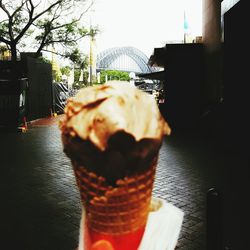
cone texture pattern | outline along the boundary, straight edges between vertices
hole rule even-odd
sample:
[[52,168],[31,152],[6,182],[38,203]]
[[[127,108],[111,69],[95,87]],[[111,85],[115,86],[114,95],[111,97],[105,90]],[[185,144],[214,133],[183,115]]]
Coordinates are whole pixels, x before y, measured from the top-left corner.
[[158,156],[157,155],[152,162],[149,168],[143,172],[128,176],[121,180],[117,180],[116,187],[111,186],[107,184],[104,177],[99,176],[74,162],[73,163],[74,170],[78,187],[80,191],[81,199],[83,205],[86,210],[87,221],[87,225],[93,230],[100,233],[104,233],[116,235],[133,232],[146,225],[148,215],[150,208],[150,204]]

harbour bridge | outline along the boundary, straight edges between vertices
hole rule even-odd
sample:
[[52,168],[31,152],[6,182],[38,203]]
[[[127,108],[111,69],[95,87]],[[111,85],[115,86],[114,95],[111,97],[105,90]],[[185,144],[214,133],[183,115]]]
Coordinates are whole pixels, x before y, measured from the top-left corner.
[[149,58],[141,51],[139,49],[132,47],[114,47],[105,50],[98,54],[97,56],[96,65],[96,69],[98,73],[102,70],[117,70],[127,72],[134,72],[135,74],[146,73],[150,73],[156,71],[156,69],[155,68],[148,65]]

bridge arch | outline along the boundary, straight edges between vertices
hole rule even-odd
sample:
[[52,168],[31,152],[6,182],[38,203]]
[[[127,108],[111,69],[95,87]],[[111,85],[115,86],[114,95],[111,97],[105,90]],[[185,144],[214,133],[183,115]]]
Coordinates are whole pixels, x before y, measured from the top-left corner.
[[[97,71],[99,71],[103,69],[109,69],[125,71],[132,71],[136,73],[149,73],[153,71],[154,71],[154,69],[148,65],[148,57],[142,52],[138,49],[133,47],[114,47],[106,50],[105,50],[97,55]],[[129,62],[128,58],[130,58],[132,61]],[[131,65],[126,65],[126,62],[128,63]],[[133,65],[132,63],[133,62],[137,65]]]

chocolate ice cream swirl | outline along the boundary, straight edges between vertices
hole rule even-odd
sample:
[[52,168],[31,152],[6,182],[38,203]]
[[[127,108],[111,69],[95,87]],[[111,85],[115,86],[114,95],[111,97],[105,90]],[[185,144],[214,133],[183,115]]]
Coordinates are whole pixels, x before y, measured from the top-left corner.
[[156,101],[153,97],[127,82],[111,82],[103,85],[85,88],[79,91],[77,95],[73,98],[69,99],[65,109],[65,119],[61,122],[62,138],[64,148],[64,152],[74,161],[98,175],[105,177],[110,184],[115,184],[116,180],[121,179],[136,172],[139,172],[150,166],[158,154],[162,141],[164,135],[169,135],[171,130],[159,111]]

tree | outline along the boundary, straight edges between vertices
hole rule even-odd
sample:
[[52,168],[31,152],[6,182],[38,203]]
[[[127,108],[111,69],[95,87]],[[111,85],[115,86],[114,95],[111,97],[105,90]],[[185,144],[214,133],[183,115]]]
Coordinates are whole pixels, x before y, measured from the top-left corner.
[[101,83],[103,83],[107,80],[112,80],[129,81],[130,79],[129,74],[128,72],[124,72],[116,70],[103,70],[105,71],[101,71],[100,80],[101,78]]
[[88,66],[88,56],[81,53],[79,49],[77,48],[76,48],[72,50],[71,53],[66,54],[66,57],[71,61],[72,61],[75,66],[76,67],[82,69],[86,69]]
[[68,48],[74,47],[80,39],[90,34],[89,31],[80,25],[80,21],[86,12],[89,10],[93,3],[91,0],[53,0],[49,1],[41,0],[0,0],[0,42],[4,43],[11,52],[12,57],[12,61],[16,61],[18,52],[26,45],[32,45],[36,51],[35,53],[35,57],[39,57],[41,52],[49,49],[49,45],[60,44],[64,52],[60,55],[65,55]]
[[[89,59],[87,55],[81,53],[79,49],[77,48],[76,48],[68,55],[67,56],[72,62],[74,66],[74,82],[73,87],[78,89],[82,87],[86,86],[88,78],[88,72],[86,72],[87,67],[88,69],[89,63]],[[83,74],[82,79],[83,77],[82,81],[80,81],[80,77],[81,73]]]

